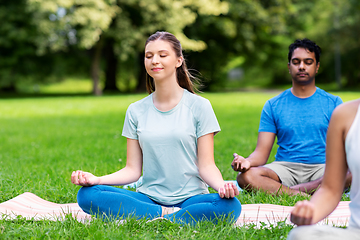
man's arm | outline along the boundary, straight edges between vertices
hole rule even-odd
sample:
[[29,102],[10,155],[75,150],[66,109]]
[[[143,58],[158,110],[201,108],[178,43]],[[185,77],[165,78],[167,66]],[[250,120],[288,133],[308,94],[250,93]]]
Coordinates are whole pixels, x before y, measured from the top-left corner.
[[256,147],[253,153],[250,154],[248,158],[245,158],[241,156],[234,153],[234,159],[231,165],[235,171],[245,172],[252,167],[255,167],[265,165],[267,161],[271,151],[273,145],[275,140],[275,133],[267,132],[259,132],[257,143]]

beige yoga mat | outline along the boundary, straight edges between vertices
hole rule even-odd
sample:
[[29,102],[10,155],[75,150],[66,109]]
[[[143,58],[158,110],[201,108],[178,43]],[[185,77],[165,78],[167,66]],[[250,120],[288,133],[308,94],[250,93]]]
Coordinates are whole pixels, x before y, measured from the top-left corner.
[[[81,222],[85,222],[91,219],[91,216],[82,211],[77,203],[59,204],[44,200],[36,195],[29,192],[27,192],[0,204],[0,219],[6,219],[10,220],[15,218],[20,215],[27,219],[41,220],[45,219],[54,221],[63,220],[67,214]],[[252,224],[258,227],[265,224],[268,226],[272,224],[276,225],[277,222],[284,221],[289,224],[291,224],[289,219],[291,211],[294,207],[269,204],[243,204],[241,214],[234,225],[241,226]],[[333,212],[325,219],[318,224],[326,224],[338,226],[347,226],[350,216],[349,201],[342,201]]]
[[[242,204],[242,210],[240,216],[236,222],[236,225],[241,226],[250,224],[254,224],[258,227],[262,225],[261,223],[265,223],[267,225],[274,224],[275,226],[277,222],[284,221],[288,224],[292,224],[290,221],[290,213],[294,207],[288,206],[277,205],[269,204]],[[317,224],[327,224],[337,226],[347,226],[350,218],[350,214],[349,205],[350,201],[341,201],[338,205],[336,209],[326,218]]]
[[14,198],[0,204],[0,219],[13,219],[20,215],[27,219],[42,220],[46,219],[55,221],[59,220],[63,220],[65,216],[71,214],[71,216],[75,218],[80,221],[86,221],[91,219],[90,215],[82,211],[82,210],[77,203],[61,204],[54,203],[43,199],[34,194],[29,192],[26,192]]

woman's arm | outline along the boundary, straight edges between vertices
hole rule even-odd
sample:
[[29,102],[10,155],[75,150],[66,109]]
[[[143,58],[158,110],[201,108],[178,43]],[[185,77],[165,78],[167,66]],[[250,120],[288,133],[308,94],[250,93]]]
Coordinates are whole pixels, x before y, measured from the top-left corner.
[[230,183],[225,183],[219,170],[215,164],[214,157],[214,139],[213,141],[214,133],[209,134],[205,135],[198,138],[198,163],[199,173],[202,179],[211,187],[219,192],[220,197],[232,198],[240,193],[237,188],[234,184]]
[[343,191],[348,168],[346,160],[345,145],[345,140],[346,134],[354,119],[356,112],[353,107],[348,104],[344,104],[335,109],[330,121],[327,134],[326,151],[326,166],[323,181],[320,187],[313,196],[310,201],[302,201],[297,203],[291,214],[291,221],[298,225],[307,225],[316,223],[330,214],[336,207],[341,199]]
[[126,166],[122,169],[114,173],[104,176],[98,177],[90,173],[78,170],[73,172],[71,178],[72,183],[83,186],[102,185],[122,185],[137,181],[140,177],[142,172],[142,152],[138,140],[131,139],[127,138],[127,159]]

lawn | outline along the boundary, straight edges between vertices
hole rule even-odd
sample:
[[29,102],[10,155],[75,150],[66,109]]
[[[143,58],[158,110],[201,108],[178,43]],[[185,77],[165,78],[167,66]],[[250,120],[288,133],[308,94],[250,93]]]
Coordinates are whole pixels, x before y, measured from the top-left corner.
[[[70,183],[71,171],[80,169],[102,175],[113,172],[125,166],[126,160],[126,139],[121,135],[125,112],[129,104],[146,96],[145,94],[94,97],[92,96],[5,98],[0,100],[0,203],[26,192],[31,192],[49,201],[60,203],[75,202],[79,187]],[[215,226],[205,222],[195,227],[181,226],[165,222],[146,223],[142,221],[132,221],[120,226],[113,223],[106,223],[99,220],[88,224],[83,224],[69,218],[62,222],[40,221],[27,221],[20,218],[13,221],[0,221],[0,238],[5,239],[21,238],[68,239],[111,239],[115,238],[150,239],[186,239],[190,238],[203,239],[225,238],[230,239],[284,239],[292,227],[281,222],[275,227],[256,229],[250,226],[237,229],[223,223]],[[215,160],[225,180],[234,180],[237,174],[230,167],[233,152],[246,156],[252,152],[256,144],[258,124],[262,107],[266,100],[276,95],[278,92],[261,92],[206,93],[201,95],[210,100],[217,116],[222,130],[215,138]],[[242,193],[238,198],[242,204],[257,203],[268,203],[286,205],[292,205],[303,197],[280,196],[276,197],[259,192],[254,194]],[[340,96],[345,102],[360,97],[360,93],[340,92],[335,94]],[[274,160],[275,150],[270,157],[270,161]]]

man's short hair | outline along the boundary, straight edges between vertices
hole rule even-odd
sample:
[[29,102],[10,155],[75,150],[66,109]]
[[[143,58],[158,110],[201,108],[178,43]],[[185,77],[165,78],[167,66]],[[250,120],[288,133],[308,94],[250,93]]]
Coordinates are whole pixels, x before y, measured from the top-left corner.
[[311,52],[315,52],[316,64],[320,62],[321,49],[316,43],[306,38],[305,38],[301,40],[299,39],[295,40],[294,43],[293,43],[289,46],[288,61],[290,63],[294,50],[298,48],[302,48],[306,49]]

